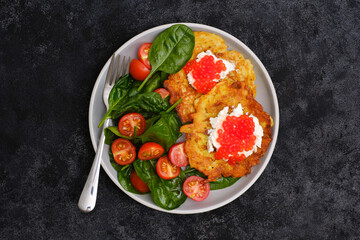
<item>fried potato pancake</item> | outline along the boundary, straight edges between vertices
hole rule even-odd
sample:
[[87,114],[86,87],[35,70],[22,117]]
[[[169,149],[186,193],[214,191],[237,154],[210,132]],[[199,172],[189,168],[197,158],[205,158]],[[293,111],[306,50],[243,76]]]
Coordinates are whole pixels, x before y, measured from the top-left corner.
[[[198,54],[207,50],[211,50],[215,56],[231,62],[235,64],[235,70],[230,72],[227,76],[227,81],[232,82],[245,82],[251,90],[252,97],[254,98],[256,93],[256,86],[254,85],[255,79],[255,74],[251,62],[243,57],[240,53],[234,50],[228,51],[228,47],[223,39],[219,36],[215,34],[204,32],[194,32],[195,38],[195,46],[191,60],[196,58]],[[170,104],[173,104],[182,97],[182,101],[176,108],[177,111],[183,123],[192,122],[193,118],[192,114],[195,113],[194,102],[204,94],[202,94],[197,92],[188,82],[187,77],[183,69],[178,72],[178,73],[169,75],[168,79],[164,82],[164,86],[170,93]]]
[[[186,138],[185,151],[189,159],[190,166],[197,169],[208,176],[209,181],[214,181],[222,176],[227,177],[231,176],[236,177],[240,177],[246,175],[251,172],[251,167],[259,163],[261,158],[265,153],[271,140],[271,120],[269,115],[265,112],[262,107],[253,97],[253,90],[244,81],[238,82],[233,82],[228,79],[223,79],[226,80],[219,83],[208,93],[200,97],[196,102],[194,107],[196,112],[193,116],[193,123],[182,126],[180,131],[186,133]],[[211,129],[210,118],[217,117],[218,113],[226,106],[235,107],[240,103],[245,113],[251,114],[258,118],[259,122],[263,129],[263,136],[261,146],[257,151],[248,157],[234,165],[230,165],[227,161],[215,159],[215,152],[209,153],[207,149],[207,144],[208,138],[207,131]]]

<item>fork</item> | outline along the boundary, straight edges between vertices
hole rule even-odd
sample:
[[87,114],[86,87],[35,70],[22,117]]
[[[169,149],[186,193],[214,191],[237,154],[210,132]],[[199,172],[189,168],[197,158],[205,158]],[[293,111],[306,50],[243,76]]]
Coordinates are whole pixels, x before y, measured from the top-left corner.
[[[97,148],[96,154],[89,174],[86,182],[78,202],[78,206],[82,212],[89,212],[93,210],[96,204],[97,192],[99,176],[101,159],[104,150],[109,150],[109,146],[104,144],[105,142],[104,129],[112,124],[111,119],[107,119],[104,123],[102,128],[101,135]],[[109,108],[109,104],[108,100],[110,92],[112,88],[115,84],[116,80],[121,76],[128,73],[129,66],[130,60],[130,56],[127,61],[125,55],[121,61],[120,56],[116,56],[115,53],[112,56],[109,68],[108,69],[103,94],[103,100],[107,111]],[[115,69],[113,69],[115,64]]]

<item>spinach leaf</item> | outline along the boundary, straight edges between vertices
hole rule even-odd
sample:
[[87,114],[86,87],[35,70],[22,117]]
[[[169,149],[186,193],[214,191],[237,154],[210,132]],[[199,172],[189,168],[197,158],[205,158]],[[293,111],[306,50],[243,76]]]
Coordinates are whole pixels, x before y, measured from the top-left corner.
[[105,138],[105,143],[111,145],[112,141],[118,137],[133,140],[135,145],[139,146],[147,142],[156,142],[160,144],[165,149],[166,153],[181,135],[179,131],[182,124],[177,114],[170,112],[176,105],[175,103],[174,105],[164,112],[160,112],[160,114],[154,117],[150,118],[146,120],[146,127],[144,133],[134,138],[129,137],[122,135],[119,131],[117,126],[113,126],[109,127],[104,130]]
[[152,92],[148,92],[146,93],[140,93],[134,96],[126,98],[126,102],[122,102],[121,106],[119,105],[116,109],[115,107],[110,115],[112,119],[116,119],[122,116],[123,114],[131,112],[136,112],[141,114],[145,117],[149,116],[154,114],[152,113],[158,113],[164,111],[170,107],[170,105],[167,99],[166,100],[162,99],[158,93]]
[[[158,88],[162,87],[163,86],[163,82],[167,79],[169,74],[168,74],[164,72],[159,72],[152,76],[151,81],[150,81],[146,84],[142,92],[146,93],[147,92],[152,92]],[[141,83],[140,81],[139,83]]]
[[111,117],[112,110],[127,97],[129,91],[132,86],[134,81],[129,74],[127,74],[119,79],[115,84],[110,92],[108,100],[109,104],[109,108],[108,110],[100,122],[98,126],[99,128],[103,124],[106,119]]
[[134,169],[133,165],[132,164],[123,166],[116,163],[111,152],[109,150],[110,162],[113,167],[117,172],[117,177],[120,184],[125,190],[136,194],[142,194],[142,193],[136,190],[131,183],[130,178],[131,173]]
[[191,57],[192,55],[195,44],[195,39],[193,31],[185,25],[177,24],[170,27],[159,34],[152,44],[149,53],[149,60],[151,64],[152,69],[150,73],[143,82],[138,89],[139,92],[144,86],[153,74],[158,71],[162,71],[167,73],[172,74],[176,73],[181,70]]
[[168,109],[170,105],[168,101],[168,98],[162,99],[160,95],[152,91],[162,86],[163,81],[167,78],[167,74],[160,72],[153,76],[154,81],[152,81],[145,85],[144,92],[138,92],[137,89],[141,83],[141,82],[134,80],[130,75],[126,75],[122,77],[116,82],[109,95],[109,108],[100,123],[99,128],[107,118],[117,119],[122,115],[129,112],[137,112],[141,114],[146,118],[151,117],[155,114]]
[[[209,182],[210,186],[210,190],[215,190],[222,189],[228,187],[232,185],[240,179],[241,178],[225,177],[221,177],[214,182]],[[184,180],[188,177],[193,176],[198,176],[206,179],[208,177],[201,172],[194,168],[192,168],[190,167],[184,170],[181,176]]]
[[101,126],[107,118],[109,118],[112,111],[118,104],[126,98],[127,94],[132,86],[133,86],[134,80],[129,76],[131,75],[127,74],[119,79],[115,84],[110,93],[108,101],[109,101],[109,108],[108,110],[101,121],[98,127],[102,127]]
[[165,150],[166,153],[181,135],[179,131],[182,124],[178,116],[175,112],[170,113],[164,112],[160,112],[160,118],[156,121],[157,116],[147,121],[147,124],[152,124],[151,126],[147,126],[147,128],[143,134],[137,137],[138,140],[141,140],[142,143],[151,142],[155,142],[161,145]]
[[115,162],[113,155],[111,151],[112,150],[109,150],[109,154],[110,162],[112,166],[116,171],[120,171],[121,170],[123,166],[120,165]]
[[178,207],[186,200],[186,196],[182,190],[183,180],[179,176],[173,179],[169,180],[165,180],[159,177],[156,172],[156,164],[157,160],[142,161],[137,158],[133,163],[133,164],[138,175],[149,187],[154,201],[157,205],[165,209],[169,210],[174,209]]
[[183,176],[184,180],[189,177],[192,176],[198,176],[206,179],[208,177],[201,172],[194,168],[191,168],[189,165],[183,172],[182,178]]
[[127,94],[132,86],[134,85],[134,79],[128,74],[122,77],[116,82],[109,95],[108,102],[109,100],[109,109],[111,109],[114,107],[125,98],[126,98]]
[[125,136],[120,133],[117,126],[111,126],[105,129],[104,130],[105,140],[105,144],[111,145],[114,140],[118,137],[131,140],[133,138]]
[[216,180],[218,181],[213,182],[209,182],[211,191],[212,190],[216,190],[221,189],[228,187],[232,185],[240,179],[241,178],[225,177],[221,177]]

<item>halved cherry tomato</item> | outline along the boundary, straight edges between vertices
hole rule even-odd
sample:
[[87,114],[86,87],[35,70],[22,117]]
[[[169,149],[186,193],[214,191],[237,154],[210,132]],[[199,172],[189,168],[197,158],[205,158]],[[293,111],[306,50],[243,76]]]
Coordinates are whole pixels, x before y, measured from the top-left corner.
[[142,81],[147,77],[150,72],[150,71],[143,63],[136,59],[133,59],[130,64],[129,71],[132,77],[137,80]]
[[134,132],[134,128],[136,125],[137,129],[137,136],[141,135],[145,130],[146,124],[145,118],[140,114],[138,113],[129,113],[125,115],[119,120],[118,128],[120,133],[126,136],[133,136]]
[[135,189],[142,193],[146,193],[150,191],[150,190],[147,184],[143,181],[141,179],[137,174],[135,170],[133,170],[130,176],[130,181],[132,185],[133,185]]
[[130,141],[125,139],[120,138],[115,140],[112,144],[111,148],[114,158],[115,161],[120,165],[127,165],[131,163],[135,160],[136,154],[136,150],[134,146]]
[[190,198],[196,201],[201,201],[205,200],[208,196],[210,191],[210,186],[207,180],[204,179],[198,176],[192,176],[188,178],[184,181],[183,188],[183,192]]
[[151,69],[152,68],[150,62],[148,58],[150,48],[152,44],[153,43],[144,43],[140,48],[138,54],[138,59],[149,69]]
[[172,164],[167,156],[166,156],[159,158],[159,159],[156,166],[156,170],[159,176],[164,179],[167,180],[172,179],[176,177],[180,174],[180,168],[175,166]]
[[176,166],[180,167],[184,167],[188,165],[189,163],[188,158],[185,152],[185,142],[181,142],[183,143],[179,143],[172,146],[169,151],[169,157],[171,162]]
[[170,93],[164,88],[159,88],[155,90],[154,91],[154,92],[159,93],[161,95],[162,99],[163,99],[170,95]]
[[149,160],[159,158],[164,152],[164,150],[162,146],[154,142],[148,142],[141,146],[138,153],[138,158],[141,160]]

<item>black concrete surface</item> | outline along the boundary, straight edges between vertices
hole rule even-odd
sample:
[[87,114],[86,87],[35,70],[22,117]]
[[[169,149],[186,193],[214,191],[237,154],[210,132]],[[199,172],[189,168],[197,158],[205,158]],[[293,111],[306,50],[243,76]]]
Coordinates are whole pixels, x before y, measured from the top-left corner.
[[[272,1],[268,0],[254,1],[117,1],[38,1],[0,0],[0,7],[0,159],[0,239],[217,239],[359,239],[360,213],[360,150],[360,72],[360,0],[330,1]],[[278,141],[272,159],[261,177],[244,195],[222,208],[198,215],[173,215],[152,210],[132,200],[113,184],[104,171],[101,171],[97,207],[91,214],[80,213],[76,205],[94,156],[88,128],[88,106],[93,85],[104,63],[116,49],[133,36],[152,27],[170,22],[195,22],[209,25],[225,30],[241,40],[254,51],[267,68],[277,91],[280,108],[280,129]]]

